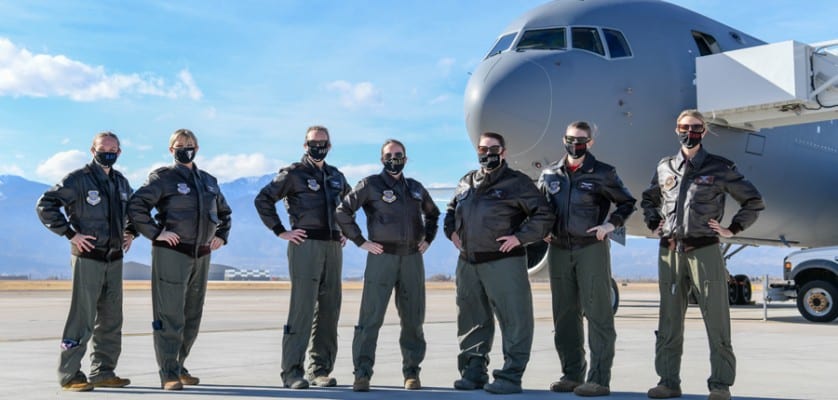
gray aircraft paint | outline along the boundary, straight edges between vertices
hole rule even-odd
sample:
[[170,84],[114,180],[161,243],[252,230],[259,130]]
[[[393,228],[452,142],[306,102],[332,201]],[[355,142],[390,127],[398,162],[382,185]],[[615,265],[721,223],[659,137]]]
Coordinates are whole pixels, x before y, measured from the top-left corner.
[[[611,59],[583,50],[513,50],[521,34],[512,42],[512,49],[483,60],[472,74],[465,92],[466,124],[470,138],[476,145],[480,133],[490,131],[502,133],[507,138],[508,160],[512,166],[536,179],[542,167],[564,155],[561,139],[568,124],[575,120],[585,120],[595,124],[597,130],[592,151],[599,159],[616,166],[627,187],[637,196],[648,187],[656,165],[660,158],[677,153],[679,146],[674,130],[675,119],[681,110],[696,107],[695,58],[700,54],[691,31],[697,31],[712,35],[724,51],[764,44],[752,36],[676,5],[654,0],[557,0],[534,9],[520,17],[502,31],[501,35],[535,28],[580,26],[617,29],[625,35],[633,54],[630,58]],[[793,246],[814,247],[838,244],[838,230],[834,229],[838,208],[834,199],[838,191],[838,126],[832,121],[768,129],[751,133],[712,125],[703,143],[708,151],[733,160],[741,172],[760,189],[768,206],[756,224],[732,240],[736,243],[782,245],[784,240]],[[627,223],[629,235],[650,236],[640,212],[636,212]],[[738,208],[736,202],[728,199],[724,225]]]

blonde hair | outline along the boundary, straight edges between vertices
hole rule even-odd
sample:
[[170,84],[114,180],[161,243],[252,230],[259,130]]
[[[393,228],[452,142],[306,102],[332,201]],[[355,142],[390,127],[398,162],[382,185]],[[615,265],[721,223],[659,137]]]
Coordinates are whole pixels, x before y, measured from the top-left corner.
[[93,139],[91,149],[95,150],[96,142],[96,141],[101,139],[105,137],[110,137],[116,140],[119,149],[119,147],[121,147],[120,141],[116,134],[112,132],[108,131],[104,131],[95,135]]
[[176,142],[181,138],[190,139],[194,142],[195,146],[198,146],[198,141],[196,135],[191,131],[187,129],[177,129],[171,136],[169,140],[169,147],[173,147]]
[[679,115],[676,120],[676,123],[682,119],[684,117],[688,117],[686,116],[692,117],[698,119],[703,123],[701,124],[706,124],[704,116],[696,109],[684,109]]

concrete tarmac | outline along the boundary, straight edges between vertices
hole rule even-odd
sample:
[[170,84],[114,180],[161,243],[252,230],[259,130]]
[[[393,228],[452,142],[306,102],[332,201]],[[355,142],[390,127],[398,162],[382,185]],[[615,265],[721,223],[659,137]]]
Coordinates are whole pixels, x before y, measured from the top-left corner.
[[[463,392],[452,389],[453,380],[458,379],[455,294],[451,284],[436,285],[428,290],[425,332],[428,348],[421,375],[423,391],[402,390],[401,359],[398,347],[399,322],[391,303],[380,337],[371,393],[352,393],[351,343],[361,296],[360,283],[346,283],[339,332],[339,350],[336,367],[337,388],[283,389],[280,374],[282,329],[287,313],[289,294],[286,284],[268,283],[251,288],[214,284],[208,293],[201,332],[186,365],[192,374],[201,378],[201,384],[176,393],[161,391],[152,344],[150,291],[146,283],[126,285],[124,306],[125,316],[123,350],[116,373],[133,381],[131,386],[121,389],[98,389],[88,393],[64,393],[57,384],[56,375],[60,338],[69,305],[69,291],[66,285],[49,290],[31,288],[0,289],[0,399],[248,399],[269,398],[296,399],[377,399],[384,398],[454,400],[482,399],[492,396],[484,391]],[[732,391],[735,399],[838,399],[835,370],[838,366],[838,322],[816,325],[801,318],[792,302],[770,304],[767,321],[763,321],[762,304],[735,307],[731,308],[734,351],[737,357],[737,379]],[[646,399],[646,390],[658,383],[654,368],[654,331],[657,326],[658,296],[655,284],[631,284],[621,287],[621,305],[615,322],[618,335],[610,398],[617,399]],[[523,381],[524,393],[503,397],[510,399],[574,399],[575,395],[549,392],[549,385],[562,375],[553,342],[549,286],[535,283],[533,293],[535,313],[535,334],[532,356]],[[691,305],[687,314],[682,377],[683,400],[706,399],[709,358],[706,337],[699,310]],[[500,335],[497,331],[490,369],[502,365]],[[88,371],[90,361],[86,356],[82,369]],[[761,292],[755,291],[754,298],[761,298]]]

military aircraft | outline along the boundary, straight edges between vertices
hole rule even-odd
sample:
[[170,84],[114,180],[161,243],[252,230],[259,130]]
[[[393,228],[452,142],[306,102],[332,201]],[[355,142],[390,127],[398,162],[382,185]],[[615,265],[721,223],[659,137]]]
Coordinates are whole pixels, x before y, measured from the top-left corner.
[[[596,125],[594,155],[615,167],[626,185],[637,198],[649,186],[657,161],[678,151],[674,120],[682,109],[699,108],[712,122],[703,144],[708,151],[735,161],[739,170],[761,190],[767,205],[756,224],[723,244],[727,258],[749,245],[818,247],[838,244],[838,204],[835,200],[838,190],[838,125],[834,119],[838,118],[838,57],[833,50],[838,42],[811,45],[788,41],[769,48],[757,38],[679,6],[656,0],[555,0],[527,12],[503,29],[488,53],[472,73],[465,92],[465,118],[469,136],[475,146],[482,131],[500,132],[507,137],[507,159],[510,165],[536,179],[543,168],[564,155],[562,139],[567,124],[581,119]],[[731,301],[750,302],[750,282],[744,274],[731,278]],[[628,235],[652,237],[639,211],[626,223]],[[532,251],[531,274],[544,274],[543,249]],[[729,198],[725,216],[734,215],[738,205]]]

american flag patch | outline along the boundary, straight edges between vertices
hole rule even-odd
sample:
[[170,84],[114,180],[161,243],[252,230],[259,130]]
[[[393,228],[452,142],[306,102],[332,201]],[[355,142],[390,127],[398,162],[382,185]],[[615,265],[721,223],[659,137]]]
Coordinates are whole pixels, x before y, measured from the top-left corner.
[[714,176],[700,176],[695,179],[695,184],[700,185],[712,185],[714,182]]

